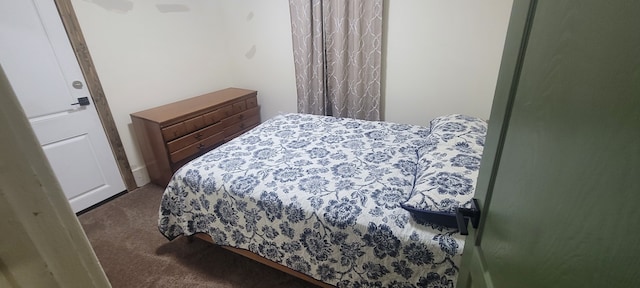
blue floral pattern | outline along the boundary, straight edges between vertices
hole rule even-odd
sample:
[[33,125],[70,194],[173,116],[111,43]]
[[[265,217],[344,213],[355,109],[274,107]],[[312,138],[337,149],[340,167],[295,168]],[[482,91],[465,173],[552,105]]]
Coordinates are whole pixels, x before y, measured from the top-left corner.
[[416,180],[411,197],[403,205],[413,211],[430,211],[446,213],[455,213],[455,209],[460,206],[469,207],[475,191],[476,181],[479,170],[487,127],[487,123],[480,119],[458,114],[452,114],[433,119],[430,126],[431,130],[426,144],[418,149],[418,159]]
[[[454,229],[418,224],[400,205],[412,195],[417,176],[423,177],[438,163],[458,170],[434,170],[445,174],[433,173],[433,194],[451,199],[472,194],[471,174],[458,171],[478,167],[478,160],[467,152],[473,145],[454,148],[445,155],[428,163],[420,157],[421,149],[445,138],[431,139],[431,129],[419,126],[299,114],[285,114],[266,121],[252,130],[188,163],[176,172],[164,193],[160,209],[159,229],[168,239],[196,233],[207,233],[219,244],[244,249],[338,287],[398,287],[449,286],[455,283],[464,240]],[[468,127],[464,120],[454,125],[445,125],[446,139],[457,143],[455,135]]]

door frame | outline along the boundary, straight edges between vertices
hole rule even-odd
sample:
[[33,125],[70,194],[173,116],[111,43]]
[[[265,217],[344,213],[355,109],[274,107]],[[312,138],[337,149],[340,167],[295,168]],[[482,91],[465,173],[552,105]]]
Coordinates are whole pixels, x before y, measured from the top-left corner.
[[[538,0],[520,0],[513,3],[508,26],[494,98],[488,123],[489,127],[485,141],[485,145],[474,197],[478,199],[481,215],[478,229],[469,227],[469,234],[466,239],[458,278],[457,287],[485,287],[493,287],[489,272],[480,270],[485,268],[484,256],[476,247],[480,246],[485,223],[490,207],[491,200],[506,136],[509,127],[511,115],[520,79],[523,64],[535,14],[535,10]],[[490,282],[471,281],[472,278],[477,280],[481,279]],[[470,269],[471,264],[481,269]]]
[[71,45],[85,79],[87,88],[96,108],[98,116],[102,124],[121,176],[125,184],[127,191],[132,191],[138,187],[136,183],[120,137],[100,81],[75,13],[70,0],[54,0]]
[[1,287],[111,287],[107,278],[83,230],[50,166],[37,138],[1,66],[0,69],[0,148],[0,155],[3,171],[0,175],[0,216],[3,220],[2,229],[12,231],[4,234],[0,240],[0,283]]

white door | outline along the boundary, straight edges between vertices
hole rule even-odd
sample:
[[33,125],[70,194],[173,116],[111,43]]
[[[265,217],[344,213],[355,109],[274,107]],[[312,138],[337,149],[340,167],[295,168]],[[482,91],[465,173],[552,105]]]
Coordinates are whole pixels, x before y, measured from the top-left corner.
[[[0,63],[5,71],[9,80],[54,171],[74,211],[80,211],[125,190],[125,186],[97,113],[85,84],[83,76],[70,44],[53,0],[1,0],[0,5]],[[78,99],[85,97],[89,105],[80,105]]]

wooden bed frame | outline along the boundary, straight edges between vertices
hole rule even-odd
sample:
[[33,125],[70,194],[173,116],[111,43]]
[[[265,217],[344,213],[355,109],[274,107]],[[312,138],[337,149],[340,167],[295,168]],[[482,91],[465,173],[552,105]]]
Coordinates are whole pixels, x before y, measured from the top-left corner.
[[[232,252],[243,256],[281,271],[323,288],[334,288],[336,287],[311,277],[305,274],[260,256],[247,250],[232,247],[228,246],[219,246],[225,249]],[[197,238],[210,243],[214,245],[217,245],[212,239],[209,235],[203,233],[200,233],[189,236],[189,239]]]

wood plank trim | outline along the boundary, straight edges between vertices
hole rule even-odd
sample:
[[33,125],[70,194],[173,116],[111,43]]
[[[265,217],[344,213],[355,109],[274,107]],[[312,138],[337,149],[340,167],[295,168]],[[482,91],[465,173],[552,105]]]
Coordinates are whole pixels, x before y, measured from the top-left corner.
[[98,115],[100,119],[116,161],[119,171],[128,191],[132,191],[138,187],[136,183],[127,157],[120,137],[96,70],[88,49],[78,21],[70,0],[54,0],[71,44],[85,79],[87,87],[95,105]]
[[[225,249],[243,256],[273,268],[284,272],[288,274],[313,284],[323,288],[331,288],[336,287],[329,284],[320,281],[310,276],[285,266],[262,257],[247,250],[232,247],[228,246],[219,246]],[[193,234],[194,237],[216,245],[215,243],[209,235],[201,233]]]

